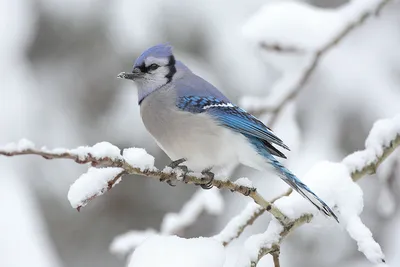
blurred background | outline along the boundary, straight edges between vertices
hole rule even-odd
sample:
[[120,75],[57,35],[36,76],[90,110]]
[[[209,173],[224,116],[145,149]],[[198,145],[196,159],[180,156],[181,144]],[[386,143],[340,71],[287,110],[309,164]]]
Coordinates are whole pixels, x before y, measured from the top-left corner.
[[[172,0],[168,1],[154,0],[68,0],[0,0],[0,145],[27,137],[39,146],[70,148],[108,141],[120,147],[143,147],[156,158],[156,165],[161,168],[170,161],[146,132],[140,118],[134,84],[115,78],[120,71],[130,71],[135,58],[148,47],[159,43],[170,42],[174,47],[175,55],[194,71],[214,84],[236,103],[244,96],[267,97],[272,86],[282,77],[282,68],[267,59],[243,37],[242,26],[268,1],[264,0]],[[126,262],[110,253],[109,246],[115,236],[132,229],[143,230],[150,228],[158,229],[165,212],[177,212],[196,190],[195,186],[179,185],[175,188],[143,177],[125,177],[122,184],[91,203],[79,213],[70,207],[67,198],[68,186],[88,168],[67,160],[47,161],[37,157],[28,156],[15,158],[0,157],[0,228],[0,267],[48,267],[125,266]],[[318,160],[339,160],[349,153],[363,148],[365,139],[374,121],[380,118],[391,117],[400,111],[400,4],[395,1],[386,7],[377,19],[371,19],[352,33],[326,56],[297,99],[279,119],[274,129],[292,149],[288,165],[301,176]],[[376,176],[366,177],[360,181],[365,197],[363,219],[383,248],[391,265],[400,267],[400,214],[398,209],[400,188],[397,159],[394,154]],[[283,266],[372,266],[357,249],[356,245],[340,227],[321,221],[315,224],[302,227],[285,241],[281,254]],[[220,216],[202,215],[194,224],[181,233],[184,237],[210,236],[219,232],[230,218],[241,211],[248,201],[244,197],[224,191],[225,207]],[[260,192],[267,197],[273,197],[284,191],[286,186],[277,178],[265,179],[266,174],[239,167],[231,176],[235,178],[246,176],[253,179]],[[323,8],[335,8],[347,2],[342,0],[312,0],[308,4]],[[243,237],[265,230],[269,219],[265,214]],[[242,238],[230,246],[231,262],[235,262],[235,252],[239,250]],[[266,259],[259,266],[272,266]],[[280,32],[278,22],[274,27]]]

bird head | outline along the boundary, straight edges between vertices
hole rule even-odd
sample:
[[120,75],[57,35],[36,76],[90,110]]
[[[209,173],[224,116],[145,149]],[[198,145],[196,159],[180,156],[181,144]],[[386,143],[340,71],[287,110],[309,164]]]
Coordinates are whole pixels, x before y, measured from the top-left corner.
[[170,82],[176,72],[175,61],[174,55],[172,53],[172,46],[165,44],[159,44],[148,49],[141,54],[136,60],[133,66],[133,69],[131,73],[122,72],[118,76],[118,78],[127,79],[134,81],[138,87],[139,93],[140,95],[140,90],[146,90],[144,91],[155,90]]

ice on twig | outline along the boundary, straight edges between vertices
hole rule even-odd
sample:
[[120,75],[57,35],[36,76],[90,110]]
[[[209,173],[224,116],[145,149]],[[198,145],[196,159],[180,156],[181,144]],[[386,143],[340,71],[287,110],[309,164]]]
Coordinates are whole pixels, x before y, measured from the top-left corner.
[[101,195],[115,185],[122,179],[117,177],[125,171],[121,168],[110,167],[104,168],[95,168],[91,167],[88,171],[80,176],[71,186],[68,193],[68,199],[72,207],[79,209],[87,204],[88,201],[99,195]]
[[154,157],[146,152],[146,150],[142,148],[128,148],[123,150],[123,157],[127,163],[128,163],[132,166],[140,169],[141,170],[150,169],[154,168]]
[[182,267],[219,267],[223,266],[225,259],[225,251],[223,245],[214,239],[208,238],[195,238],[187,239],[174,236],[154,236],[145,240],[134,252],[128,264],[128,267],[163,267],[167,266]]

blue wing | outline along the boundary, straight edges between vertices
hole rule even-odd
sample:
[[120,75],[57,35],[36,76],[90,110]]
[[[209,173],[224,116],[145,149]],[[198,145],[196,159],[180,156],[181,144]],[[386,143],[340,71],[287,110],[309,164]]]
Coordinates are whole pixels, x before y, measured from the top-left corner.
[[178,98],[177,107],[182,110],[193,113],[205,113],[209,114],[217,120],[221,125],[240,133],[247,137],[260,154],[265,157],[278,172],[279,176],[288,184],[301,195],[308,200],[318,209],[327,215],[333,217],[338,221],[337,217],[327,204],[314,193],[292,173],[277,160],[272,155],[286,158],[283,153],[276,149],[271,143],[278,145],[288,150],[288,148],[271,130],[255,117],[242,109],[230,103],[226,98],[223,100],[214,96],[182,96]]
[[235,131],[243,134],[250,139],[257,138],[261,140],[264,148],[271,152],[271,154],[282,157],[286,157],[279,151],[270,144],[271,143],[275,144],[289,150],[289,149],[271,130],[255,117],[237,106],[223,100],[218,99],[214,97],[186,96],[178,98],[177,107],[182,110],[194,113],[201,113],[206,112],[216,119],[220,124]]

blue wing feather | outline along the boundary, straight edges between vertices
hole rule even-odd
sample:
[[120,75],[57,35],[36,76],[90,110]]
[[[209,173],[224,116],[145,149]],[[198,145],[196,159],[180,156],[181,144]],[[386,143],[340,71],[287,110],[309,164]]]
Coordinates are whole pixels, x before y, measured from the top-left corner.
[[278,137],[274,135],[272,131],[260,121],[256,118],[242,109],[226,101],[210,96],[183,96],[178,98],[177,107],[182,110],[194,113],[207,113],[214,117],[220,123],[224,126],[240,133],[247,137],[250,142],[255,148],[259,154],[266,158],[277,171],[282,180],[284,181],[301,195],[312,203],[314,206],[325,214],[332,217],[338,221],[336,214],[331,210],[329,206],[314,193],[292,173],[277,160],[272,155],[285,157],[281,152],[271,145],[271,143],[278,145],[284,148],[289,149]]
[[[177,107],[185,111],[196,113],[201,113],[206,112],[216,119],[222,125],[233,130],[241,133],[248,137],[255,137],[265,141],[270,142],[289,150],[289,149],[271,130],[255,117],[242,109],[228,102],[212,97],[188,96],[183,96],[178,99]],[[273,149],[267,143],[267,150]]]

